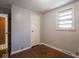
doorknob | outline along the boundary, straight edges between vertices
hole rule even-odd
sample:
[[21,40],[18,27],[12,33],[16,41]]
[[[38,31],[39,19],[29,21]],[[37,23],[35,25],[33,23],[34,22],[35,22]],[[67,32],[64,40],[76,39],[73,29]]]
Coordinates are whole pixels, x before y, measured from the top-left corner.
[[34,32],[33,29],[32,32]]

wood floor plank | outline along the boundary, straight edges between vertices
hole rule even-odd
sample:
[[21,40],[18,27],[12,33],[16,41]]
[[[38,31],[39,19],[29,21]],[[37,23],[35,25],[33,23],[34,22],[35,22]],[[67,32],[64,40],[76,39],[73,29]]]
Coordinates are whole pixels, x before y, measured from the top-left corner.
[[54,49],[48,47],[44,45],[39,45],[32,47],[32,48],[19,53],[17,53],[11,56],[11,58],[73,58],[73,57],[65,54],[61,52]]

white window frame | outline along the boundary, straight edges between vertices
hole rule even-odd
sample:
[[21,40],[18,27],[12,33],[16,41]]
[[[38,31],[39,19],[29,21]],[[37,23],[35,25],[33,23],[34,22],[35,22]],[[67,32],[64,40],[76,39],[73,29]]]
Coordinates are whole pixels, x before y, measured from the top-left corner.
[[[62,10],[58,10],[56,13],[56,19],[57,17],[56,22],[56,30],[75,30],[75,17],[74,8],[72,7],[70,8],[69,8]],[[72,9],[72,28],[61,28],[57,27],[60,25],[58,25],[59,17],[58,18],[59,14],[58,16],[59,12],[62,12],[66,10],[70,10],[68,9]]]

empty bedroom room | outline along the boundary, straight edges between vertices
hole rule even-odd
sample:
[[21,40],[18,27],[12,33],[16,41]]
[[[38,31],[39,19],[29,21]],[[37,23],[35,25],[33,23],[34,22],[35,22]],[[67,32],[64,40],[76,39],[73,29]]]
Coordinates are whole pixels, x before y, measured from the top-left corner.
[[[79,0],[0,0],[0,34],[0,58],[79,58],[79,26]],[[4,20],[4,24],[3,22]]]

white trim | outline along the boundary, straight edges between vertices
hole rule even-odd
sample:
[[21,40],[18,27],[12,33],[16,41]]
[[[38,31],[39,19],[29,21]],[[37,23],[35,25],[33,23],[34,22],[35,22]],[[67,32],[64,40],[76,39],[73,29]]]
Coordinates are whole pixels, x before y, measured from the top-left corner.
[[70,52],[70,51],[57,48],[58,47],[54,47],[48,44],[44,43],[40,43],[40,46],[42,44],[54,49],[55,49],[61,52],[74,57],[79,58],[79,56],[78,56],[75,54]]
[[[75,9],[74,11],[74,5],[73,7],[69,7],[64,9],[61,9],[56,11],[56,30],[72,30],[70,31],[75,30],[75,11],[74,13]],[[66,10],[70,10],[68,9],[72,9],[72,28],[60,28],[59,29],[58,24],[59,18],[58,20],[59,16],[58,18],[58,13]]]
[[21,49],[13,52],[11,52],[11,55],[24,51],[30,49],[32,47],[28,47],[28,48]]
[[[41,43],[38,45],[42,45],[42,44],[47,46],[51,48],[61,52],[74,57],[79,58],[79,56],[76,55],[76,54],[69,52],[71,51],[60,49],[58,48],[45,43]],[[11,51],[11,55],[18,53],[31,48],[32,47],[27,47],[29,48],[26,48],[19,50],[12,52]]]

